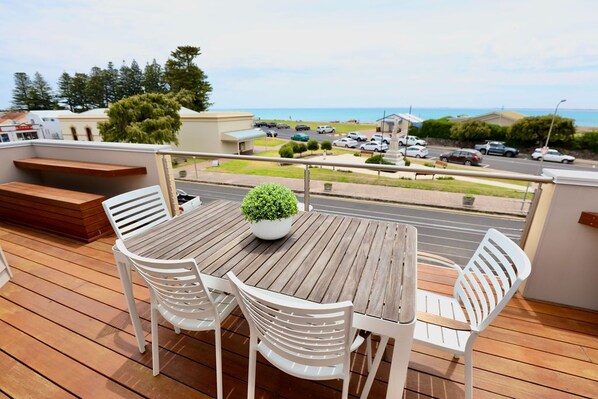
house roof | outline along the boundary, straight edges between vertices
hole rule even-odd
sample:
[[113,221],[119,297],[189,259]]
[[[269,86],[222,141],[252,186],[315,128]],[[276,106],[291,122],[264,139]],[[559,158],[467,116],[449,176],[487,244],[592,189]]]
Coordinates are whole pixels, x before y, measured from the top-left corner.
[[496,111],[476,116],[465,116],[453,118],[449,118],[450,121],[459,122],[469,120],[484,120],[491,119],[494,117],[500,117],[509,120],[513,121],[517,121],[526,117],[526,115],[513,111]]
[[30,122],[27,117],[28,113],[26,112],[8,112],[0,116],[0,125],[11,125],[25,123],[30,123]]
[[259,129],[246,129],[248,130],[243,130],[227,132],[222,133],[222,141],[233,141],[238,142],[257,138],[266,136],[266,134],[263,130]]
[[402,120],[406,120],[412,123],[420,123],[424,121],[424,120],[411,114],[407,113],[398,113],[400,114],[393,113],[377,120],[377,122],[384,120],[385,121],[393,121],[397,119]]

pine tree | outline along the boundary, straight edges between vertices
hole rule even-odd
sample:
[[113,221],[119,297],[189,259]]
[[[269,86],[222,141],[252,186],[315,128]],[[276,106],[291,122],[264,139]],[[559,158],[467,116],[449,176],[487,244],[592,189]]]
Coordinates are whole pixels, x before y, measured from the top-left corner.
[[127,66],[124,62],[119,71],[118,95],[119,99],[139,94],[142,94],[143,90],[142,86],[143,74],[139,66],[135,60],[132,60],[131,66]]
[[83,73],[75,73],[72,79],[71,92],[73,103],[74,112],[83,112],[89,110],[89,103],[87,95],[87,87],[89,79],[88,75]]
[[213,90],[205,74],[198,66],[193,63],[194,59],[200,55],[200,48],[191,46],[179,46],[175,51],[171,52],[171,58],[168,59],[165,65],[165,79],[170,87],[171,93],[175,94],[184,89],[192,93],[192,102],[188,107],[197,111],[205,111],[211,105],[209,102],[209,94]]
[[86,92],[90,107],[97,108],[103,108],[107,107],[106,90],[106,76],[105,71],[95,65],[91,70],[88,79]]
[[181,126],[181,122],[179,113],[180,105],[168,96],[160,93],[148,93],[124,98],[111,105],[107,113],[109,121],[97,123],[103,140],[109,142],[123,142],[157,144],[163,144],[178,143],[178,132]]
[[31,95],[32,83],[29,77],[26,73],[22,72],[18,72],[14,74],[14,78],[15,86],[13,90],[13,94],[12,105],[15,109],[22,110],[27,110],[31,109]]
[[164,74],[161,66],[154,59],[151,64],[147,63],[144,69],[143,80],[143,87],[145,93],[167,93],[167,86],[164,80]]
[[30,92],[31,104],[31,109],[38,110],[49,110],[58,108],[58,105],[55,99],[52,89],[42,75],[38,72],[36,72],[32,83]]
[[74,104],[75,106],[72,90],[72,78],[66,71],[58,78],[58,99],[67,105],[70,111],[74,111]]
[[109,62],[106,69],[104,70],[105,78],[105,95],[106,101],[108,105],[114,103],[120,99],[118,96],[119,87],[119,72],[114,66],[112,62]]

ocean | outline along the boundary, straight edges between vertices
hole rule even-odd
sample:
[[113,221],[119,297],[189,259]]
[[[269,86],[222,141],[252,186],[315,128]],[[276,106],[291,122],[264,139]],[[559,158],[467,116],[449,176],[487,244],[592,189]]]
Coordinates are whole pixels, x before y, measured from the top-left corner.
[[[255,118],[293,121],[312,121],[331,122],[336,121],[341,122],[355,119],[361,122],[373,122],[382,118],[384,114],[389,115],[395,113],[409,113],[409,107],[389,107],[387,108],[246,108],[224,109],[213,109],[213,111],[235,111],[250,112],[254,114]],[[496,111],[514,111],[529,116],[540,116],[554,113],[554,109],[514,108],[499,109],[495,108],[412,108],[411,113],[422,119],[435,119],[447,116],[459,116],[463,115],[474,116]],[[598,109],[573,109],[559,108],[557,115],[568,118],[574,119],[576,126],[585,126],[598,127]]]

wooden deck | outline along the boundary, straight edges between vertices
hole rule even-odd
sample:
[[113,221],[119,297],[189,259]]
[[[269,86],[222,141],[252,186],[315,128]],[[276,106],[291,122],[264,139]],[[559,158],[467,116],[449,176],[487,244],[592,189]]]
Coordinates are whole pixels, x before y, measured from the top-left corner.
[[[175,335],[171,328],[163,326],[160,334],[162,374],[152,378],[150,346],[142,356],[137,349],[111,251],[114,239],[109,237],[87,244],[0,222],[0,243],[14,272],[14,278],[0,290],[0,398],[83,397],[92,398],[137,397],[209,398],[215,395],[213,333],[186,333]],[[513,299],[499,317],[476,342],[474,360],[474,397],[479,398],[541,398],[598,397],[598,313],[517,298]],[[452,361],[449,354],[414,345],[405,392],[405,398],[461,398],[463,394],[463,362]],[[244,398],[246,390],[248,328],[238,310],[224,322],[223,343],[224,389],[226,398]],[[304,381],[288,376],[261,360],[257,369],[258,398],[340,398],[341,385],[339,381],[318,382]],[[427,266],[419,266],[419,284],[421,288],[445,293],[450,291],[452,277],[450,271]],[[359,352],[354,358],[350,393],[358,397],[366,375],[363,355]],[[149,331],[148,291],[136,280],[135,292],[145,331]],[[389,364],[382,363],[370,398],[383,397]]]

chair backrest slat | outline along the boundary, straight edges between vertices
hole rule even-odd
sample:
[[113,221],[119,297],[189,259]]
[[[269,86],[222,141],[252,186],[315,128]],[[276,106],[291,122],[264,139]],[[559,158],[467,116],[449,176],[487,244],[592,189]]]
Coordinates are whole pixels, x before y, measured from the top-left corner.
[[127,250],[122,240],[118,239],[116,243],[117,249],[129,259],[133,267],[140,275],[149,287],[153,297],[162,306],[174,315],[187,318],[211,317],[219,322],[218,315],[213,300],[202,279],[196,263],[193,259],[175,260],[160,260],[141,257],[134,254]]
[[109,220],[119,239],[123,239],[139,233],[172,218],[169,212],[160,187],[156,185],[132,191],[110,198],[102,203]]
[[531,270],[531,265],[527,256],[520,247],[507,237],[494,229],[490,229],[487,233],[474,254],[458,278],[454,290],[454,296],[463,306],[473,329],[479,331],[483,330],[496,316],[503,308],[519,287],[522,281],[528,277]]
[[299,304],[270,296],[244,284],[230,271],[227,276],[231,282],[237,301],[247,320],[252,334],[256,335],[267,347],[280,356],[299,365],[320,366],[330,366],[343,364],[343,369],[348,371],[351,345],[355,332],[352,328],[353,307],[352,303],[347,301],[334,304]]

